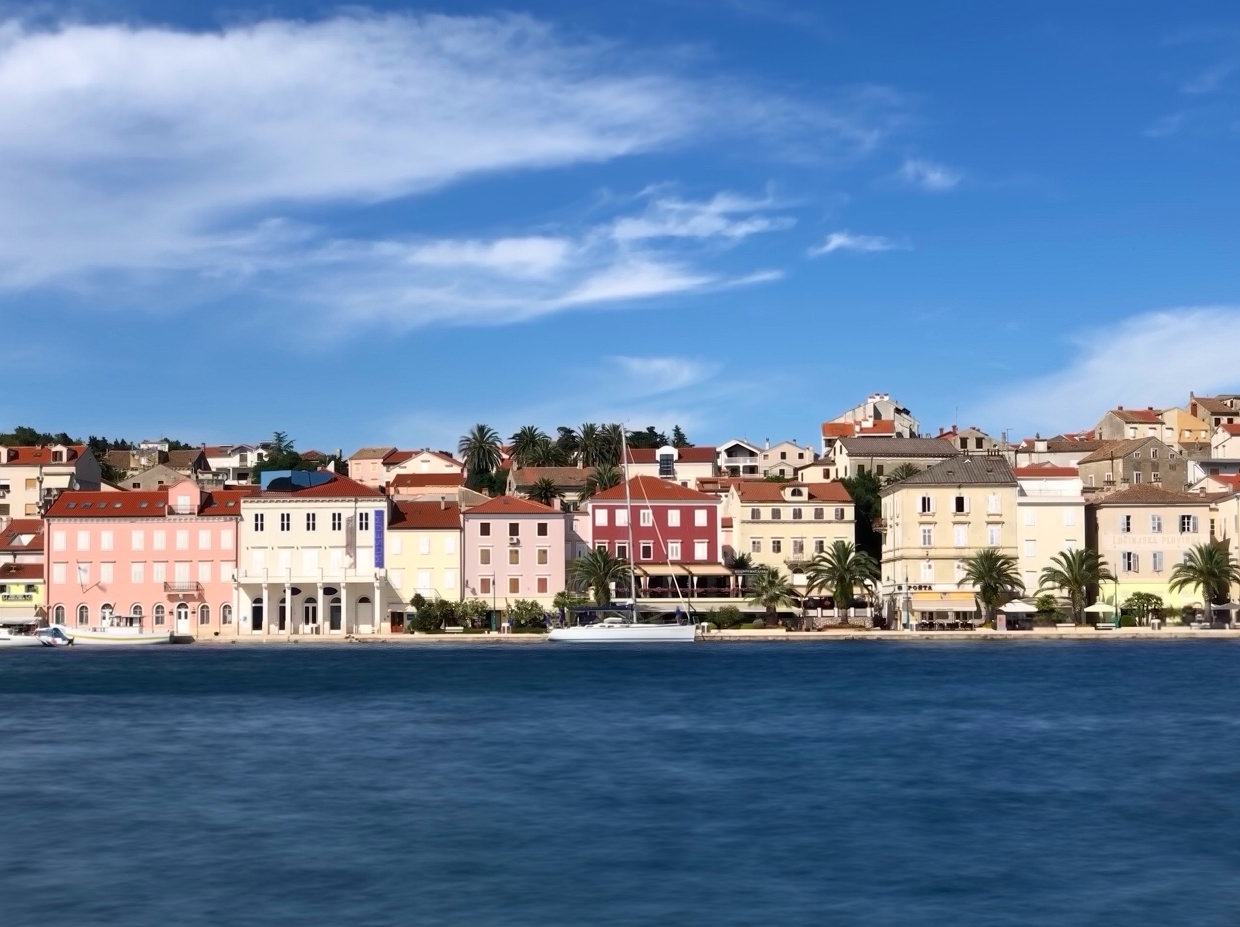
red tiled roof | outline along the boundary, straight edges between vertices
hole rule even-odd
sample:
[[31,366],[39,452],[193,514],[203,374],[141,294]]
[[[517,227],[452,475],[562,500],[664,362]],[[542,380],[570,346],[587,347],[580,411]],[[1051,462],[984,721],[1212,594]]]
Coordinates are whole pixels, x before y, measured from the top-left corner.
[[493,498],[479,505],[467,510],[466,515],[470,516],[479,515],[503,515],[507,516],[530,515],[562,515],[560,511],[533,501],[513,496],[505,495]]
[[696,488],[699,492],[714,493],[727,492],[730,488],[743,482],[752,482],[761,478],[747,477],[702,477],[695,481]]
[[[0,535],[0,550],[10,552],[20,551],[25,552],[42,550],[44,546],[43,541],[43,524],[41,520],[36,518],[19,518],[11,520]],[[30,536],[29,542],[23,543],[18,543],[17,538]]]
[[[52,455],[53,451],[50,446],[11,446],[9,447],[0,447],[0,464],[12,466],[53,465]],[[66,445],[66,460],[58,463],[62,464],[70,463],[82,456],[87,450],[86,445]]]
[[393,489],[427,487],[431,486],[444,487],[456,487],[464,484],[464,473],[424,473],[408,474],[396,474],[389,484]]
[[1206,505],[1218,498],[1220,494],[1207,494],[1179,492],[1163,489],[1152,484],[1137,484],[1102,497],[1094,504],[1107,506],[1118,505],[1151,504],[1170,505]]
[[[718,496],[705,493],[653,476],[635,476],[628,481],[628,494],[634,503],[646,501],[682,501],[719,502]],[[626,497],[625,483],[622,483],[591,496],[590,501],[623,501]]]
[[259,489],[256,485],[229,489],[214,490],[203,494],[203,504],[199,514],[208,515],[221,515],[240,514],[240,503],[243,498],[259,495]]
[[1229,435],[1234,436],[1240,435],[1240,424],[1230,423],[1225,423],[1218,426]]
[[346,476],[328,471],[314,471],[329,473],[332,479],[324,483],[308,487],[298,487],[286,491],[266,489],[256,495],[264,497],[332,498],[383,497],[382,491],[362,484]]
[[394,507],[388,527],[392,530],[459,530],[461,526],[461,512],[458,504],[454,502],[397,502]]
[[1156,424],[1161,423],[1161,413],[1151,407],[1143,409],[1126,409],[1122,407],[1118,407],[1111,412],[1126,423],[1137,423]]
[[722,518],[722,527],[726,529],[729,528],[733,528],[734,524],[734,520],[732,516]]
[[1023,467],[1014,468],[1013,472],[1016,477],[1039,477],[1070,478],[1079,476],[1079,470],[1074,467],[1063,467],[1047,462],[1031,464]]
[[791,501],[785,499],[784,490],[790,487],[803,487],[806,491],[806,501],[815,501],[849,503],[853,501],[846,488],[840,482],[811,483],[797,482],[747,481],[747,483],[737,487],[738,495],[741,501],[747,503],[766,503]]
[[822,436],[827,437],[847,437],[859,435],[866,435],[879,436],[887,434],[894,435],[895,429],[895,421],[888,419],[874,420],[869,426],[861,422],[823,422],[822,427]]
[[16,580],[31,581],[43,580],[45,566],[41,563],[5,563],[0,566],[0,581]]
[[[103,492],[65,491],[58,496],[48,510],[46,517],[81,518],[153,518],[166,516],[170,486],[166,486],[158,490],[117,492]],[[257,486],[207,492],[202,493],[202,504],[199,510],[200,515],[240,517],[240,503],[242,498],[259,495]]]
[[[677,463],[710,463],[717,461],[718,453],[716,448],[709,446],[691,446],[677,449]],[[629,463],[638,464],[653,464],[657,462],[657,449],[651,448],[628,448]]]
[[1237,411],[1232,408],[1223,400],[1211,397],[1194,396],[1193,401],[1203,410],[1209,414],[1216,415],[1226,415],[1233,414]]
[[407,461],[423,453],[433,456],[450,463],[461,465],[461,461],[459,461],[446,452],[434,450],[427,448],[408,450],[392,450],[382,458],[383,465],[388,468]]

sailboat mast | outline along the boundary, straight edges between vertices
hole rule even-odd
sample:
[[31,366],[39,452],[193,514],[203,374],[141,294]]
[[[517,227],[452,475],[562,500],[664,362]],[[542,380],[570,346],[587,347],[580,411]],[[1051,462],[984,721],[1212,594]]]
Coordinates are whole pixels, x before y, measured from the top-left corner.
[[625,487],[626,517],[628,532],[628,544],[630,583],[630,591],[632,603],[632,618],[635,623],[637,619],[636,596],[635,563],[635,554],[633,548],[633,524],[631,506],[631,489],[629,479],[627,443],[627,429],[621,424],[622,448],[622,469]]

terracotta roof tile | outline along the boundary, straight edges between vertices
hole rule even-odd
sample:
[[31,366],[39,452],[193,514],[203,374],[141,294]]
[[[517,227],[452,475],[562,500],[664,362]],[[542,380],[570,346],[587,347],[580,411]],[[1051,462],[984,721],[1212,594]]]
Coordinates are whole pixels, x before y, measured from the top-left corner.
[[0,581],[8,581],[19,580],[29,582],[42,580],[44,575],[44,565],[40,563],[5,563],[0,566]]
[[1240,435],[1240,424],[1230,423],[1225,423],[1218,426],[1229,435],[1234,436]]
[[515,516],[522,515],[563,515],[560,511],[533,501],[513,496],[504,495],[490,499],[486,502],[467,510],[466,516],[487,515]]
[[1090,464],[1123,458],[1134,451],[1143,447],[1148,443],[1157,439],[1150,437],[1099,442],[1099,446],[1092,452],[1078,461],[1078,465]]
[[[0,448],[0,465],[18,466],[47,465],[53,465],[52,457],[53,451],[52,446],[8,446]],[[57,462],[61,465],[73,462],[87,452],[87,445],[66,445],[66,461]]]
[[883,438],[863,435],[841,439],[841,443],[850,456],[857,457],[873,456],[887,458],[948,458],[956,455],[959,451],[950,441],[934,438],[903,438],[899,437]]
[[1151,484],[1141,483],[1109,494],[1099,499],[1093,504],[1103,506],[1145,504],[1176,505],[1205,505],[1217,498],[1231,494],[1190,493],[1178,492],[1164,489]]
[[[117,492],[102,492],[66,491],[61,493],[47,510],[46,518],[157,518],[167,515],[169,486],[158,490]],[[241,517],[240,503],[243,498],[259,495],[258,486],[202,493],[202,504],[198,514],[208,516],[226,516]]]
[[1224,401],[1219,398],[1195,396],[1192,398],[1201,409],[1212,415],[1231,415],[1237,412]]
[[1122,421],[1129,423],[1161,424],[1161,412],[1149,407],[1145,409],[1127,409],[1119,407],[1110,412]]
[[397,502],[394,506],[390,521],[388,526],[390,530],[459,530],[462,524],[460,506],[454,502],[441,503],[437,502]]
[[1064,467],[1046,462],[1032,464],[1022,467],[1018,467],[1013,470],[1014,475],[1018,477],[1066,478],[1079,477],[1079,470],[1075,467]]
[[330,498],[355,498],[384,497],[383,491],[364,485],[346,476],[328,471],[313,471],[323,473],[329,473],[331,479],[323,483],[308,487],[296,487],[289,489],[266,489],[255,495],[263,497]]
[[389,485],[394,489],[432,487],[458,487],[464,484],[464,473],[417,473],[413,474],[403,473],[395,475]]
[[[36,518],[17,518],[11,520],[0,534],[0,551],[11,552],[27,552],[43,550],[43,524],[41,520]],[[29,540],[18,542],[24,538],[29,538]]]
[[382,460],[388,455],[397,450],[393,447],[382,447],[372,446],[361,448],[350,456],[347,460]]
[[551,466],[547,467],[520,467],[513,470],[511,477],[514,484],[520,491],[530,488],[540,479],[550,479],[559,488],[581,489],[589,478],[596,471],[594,467]]
[[[709,446],[691,446],[677,449],[677,463],[711,463],[717,461],[718,453],[716,448]],[[657,463],[657,449],[651,448],[628,448],[628,454],[629,462],[635,464],[652,464]]]
[[[656,477],[645,475],[633,477],[628,481],[628,493],[634,503],[646,501],[693,501],[718,503],[719,497],[705,493]],[[591,496],[591,501],[623,501],[626,497],[625,483],[622,483]]]
[[747,481],[736,488],[739,499],[745,503],[780,503],[799,500],[787,500],[784,495],[784,490],[793,487],[800,487],[806,490],[805,502],[815,502],[852,503],[852,498],[842,483],[836,482],[807,483],[801,482]]

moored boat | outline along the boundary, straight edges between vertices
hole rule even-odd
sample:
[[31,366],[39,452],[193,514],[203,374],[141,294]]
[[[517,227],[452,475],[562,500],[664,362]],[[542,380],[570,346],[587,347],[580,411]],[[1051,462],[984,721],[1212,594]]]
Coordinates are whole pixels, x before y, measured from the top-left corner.
[[547,637],[552,641],[604,643],[627,642],[671,642],[694,641],[697,631],[693,624],[658,624],[627,621],[618,617],[608,617],[602,621],[590,624],[552,629]]
[[27,619],[5,619],[0,622],[0,647],[40,646],[41,642],[37,636],[39,621],[36,617]]
[[105,614],[98,625],[69,628],[63,625],[52,625],[51,629],[57,629],[69,638],[72,643],[87,645],[122,645],[167,644],[173,642],[174,636],[168,630],[156,630],[146,627],[142,616]]

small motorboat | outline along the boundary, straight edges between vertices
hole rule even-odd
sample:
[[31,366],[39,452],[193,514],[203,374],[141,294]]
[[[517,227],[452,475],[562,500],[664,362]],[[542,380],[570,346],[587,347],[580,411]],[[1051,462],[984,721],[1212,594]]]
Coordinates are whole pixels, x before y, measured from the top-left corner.
[[74,643],[74,638],[61,625],[54,625],[50,627],[38,629],[33,636],[39,644],[50,647],[69,646]]
[[0,647],[39,646],[41,642],[36,635],[40,625],[37,618],[29,619],[6,619],[0,620]]

